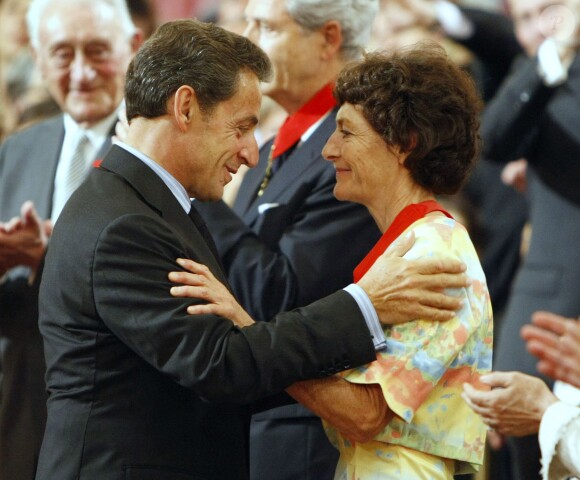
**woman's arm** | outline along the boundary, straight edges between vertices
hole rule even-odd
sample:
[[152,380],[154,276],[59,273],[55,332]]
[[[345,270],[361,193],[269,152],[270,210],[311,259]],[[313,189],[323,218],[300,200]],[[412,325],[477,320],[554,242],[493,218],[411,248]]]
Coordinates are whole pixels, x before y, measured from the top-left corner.
[[366,385],[351,383],[336,375],[328,378],[297,382],[286,389],[287,393],[338,430],[342,435],[351,440],[361,443],[368,442],[380,432],[390,420],[393,414],[389,409],[379,385],[375,384]]

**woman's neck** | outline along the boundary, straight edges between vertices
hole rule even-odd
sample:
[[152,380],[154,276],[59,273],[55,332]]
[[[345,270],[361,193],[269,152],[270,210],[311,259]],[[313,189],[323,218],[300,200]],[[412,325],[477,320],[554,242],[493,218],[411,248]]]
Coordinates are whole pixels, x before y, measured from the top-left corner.
[[400,212],[409,205],[436,199],[433,193],[415,184],[409,187],[398,189],[385,197],[379,201],[374,205],[368,207],[369,212],[374,219],[382,233],[386,231]]

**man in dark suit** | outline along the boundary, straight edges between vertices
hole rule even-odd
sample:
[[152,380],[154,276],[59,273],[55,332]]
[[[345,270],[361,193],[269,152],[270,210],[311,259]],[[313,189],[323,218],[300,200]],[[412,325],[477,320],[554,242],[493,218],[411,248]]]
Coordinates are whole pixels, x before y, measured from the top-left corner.
[[140,41],[123,1],[33,0],[29,12],[29,31],[36,61],[51,95],[58,103],[64,114],[30,128],[7,139],[0,148],[0,480],[31,480],[34,476],[46,418],[45,368],[41,337],[38,328],[38,282],[34,281],[36,271],[43,258],[51,228],[74,185],[66,180],[71,167],[76,135],[83,131],[87,138],[80,157],[80,173],[88,172],[94,159],[101,158],[110,145],[110,137],[116,121],[116,112],[122,100],[125,70]]
[[[302,306],[321,298],[351,282],[353,270],[380,237],[380,232],[367,210],[358,204],[337,201],[332,193],[336,182],[334,167],[322,157],[321,151],[335,127],[336,106],[332,93],[332,82],[346,63],[359,57],[369,39],[374,16],[378,8],[377,0],[355,1],[318,0],[314,2],[277,0],[250,0],[245,12],[248,23],[246,35],[266,51],[273,65],[273,80],[262,86],[262,92],[280,104],[289,116],[276,137],[261,147],[259,165],[245,174],[232,210],[223,202],[202,205],[200,212],[210,228],[233,289],[243,305],[254,318],[264,322],[279,312]],[[339,454],[329,442],[318,417],[300,404],[290,404],[255,413],[252,418],[250,438],[250,466],[252,479],[286,480],[332,480]]]
[[254,136],[261,100],[259,82],[267,78],[271,67],[265,54],[248,40],[212,25],[186,19],[163,25],[140,49],[127,71],[126,104],[130,125],[125,142],[113,147],[100,165],[71,197],[54,229],[45,264],[40,291],[40,326],[47,360],[48,418],[36,479],[154,479],[158,480],[247,479],[247,409],[238,405],[278,391],[300,379],[325,376],[374,359],[383,335],[373,311],[386,323],[420,316],[428,304],[459,309],[457,301],[429,288],[464,285],[462,277],[442,283],[449,275],[421,276],[420,271],[459,270],[453,262],[407,262],[397,258],[378,265],[359,283],[306,307],[242,329],[226,319],[210,315],[187,315],[189,301],[171,296],[168,272],[175,269],[176,258],[188,257],[207,265],[219,280],[226,281],[208,231],[190,201],[218,200],[223,195],[223,187],[240,165],[255,166],[258,150]]

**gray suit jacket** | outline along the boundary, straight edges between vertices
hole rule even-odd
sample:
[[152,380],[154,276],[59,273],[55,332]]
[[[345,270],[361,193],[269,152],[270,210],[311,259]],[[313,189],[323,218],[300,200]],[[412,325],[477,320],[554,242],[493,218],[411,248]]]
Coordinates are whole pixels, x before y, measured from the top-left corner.
[[[28,268],[17,267],[9,271],[0,288],[0,480],[32,480],[35,470],[46,418],[45,365],[41,339],[38,329],[38,284],[29,285],[28,280],[30,272]],[[20,214],[21,205],[28,200],[32,200],[41,218],[48,218],[51,214],[55,175],[64,136],[63,117],[59,115],[7,138],[0,148],[0,220],[5,221]],[[99,151],[99,157],[110,147],[108,140]]]

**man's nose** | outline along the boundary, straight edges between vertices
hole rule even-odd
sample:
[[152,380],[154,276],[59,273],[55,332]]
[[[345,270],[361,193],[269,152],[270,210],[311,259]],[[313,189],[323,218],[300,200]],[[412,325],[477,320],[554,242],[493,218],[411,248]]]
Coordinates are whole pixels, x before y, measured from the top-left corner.
[[95,70],[90,62],[83,53],[76,52],[73,60],[70,65],[70,69],[71,79],[78,81],[83,81],[92,80],[95,76]]
[[252,140],[248,142],[248,144],[244,146],[240,152],[240,157],[243,163],[247,165],[249,168],[253,168],[257,165],[259,158],[259,149],[256,141],[254,137],[252,137]]

